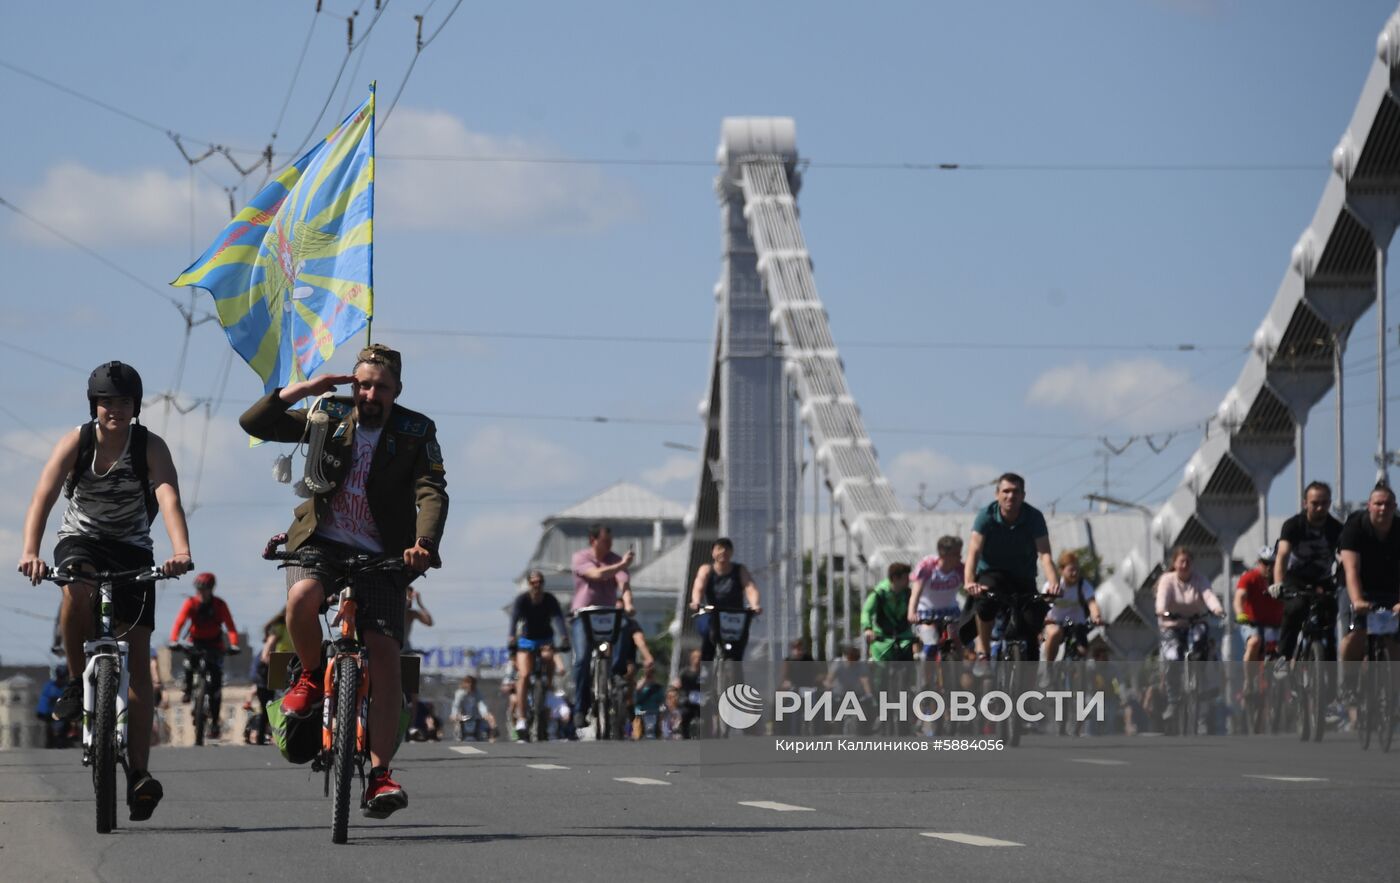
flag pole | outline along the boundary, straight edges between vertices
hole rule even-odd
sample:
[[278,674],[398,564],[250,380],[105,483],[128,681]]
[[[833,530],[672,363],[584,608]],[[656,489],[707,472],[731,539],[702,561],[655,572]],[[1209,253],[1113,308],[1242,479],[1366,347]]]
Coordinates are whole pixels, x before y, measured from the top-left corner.
[[371,293],[370,312],[366,322],[366,347],[372,343],[372,328],[374,308],[373,297],[373,235],[374,213],[374,178],[377,174],[377,164],[375,160],[375,119],[377,112],[375,97],[377,80],[373,80],[370,85],[371,101],[371,116],[369,125],[370,151],[370,161],[373,168],[369,190],[370,211],[369,209],[370,239],[368,278]]

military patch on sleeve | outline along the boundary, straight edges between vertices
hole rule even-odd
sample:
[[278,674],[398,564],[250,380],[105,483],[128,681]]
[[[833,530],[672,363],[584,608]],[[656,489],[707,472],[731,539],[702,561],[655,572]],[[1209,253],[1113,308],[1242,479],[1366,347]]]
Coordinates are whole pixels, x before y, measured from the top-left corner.
[[436,440],[432,440],[427,443],[426,450],[429,462],[429,468],[435,471],[445,471],[442,453],[440,446]]
[[352,407],[350,403],[333,398],[323,399],[320,405],[320,409],[332,417],[338,419],[342,419],[346,417],[351,413]]
[[402,413],[393,415],[392,422],[392,428],[396,431],[408,435],[422,437],[427,434],[428,421],[424,418],[417,418]]

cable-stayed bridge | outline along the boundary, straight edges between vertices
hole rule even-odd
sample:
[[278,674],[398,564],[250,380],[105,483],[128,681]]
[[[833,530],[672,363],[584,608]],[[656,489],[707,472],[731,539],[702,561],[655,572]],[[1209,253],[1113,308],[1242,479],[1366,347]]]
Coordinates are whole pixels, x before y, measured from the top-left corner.
[[[891,560],[909,561],[933,550],[914,549],[914,533],[879,464],[845,377],[835,338],[819,297],[796,206],[801,182],[794,120],[787,118],[727,118],[723,123],[717,160],[723,255],[708,394],[700,409],[705,423],[701,473],[690,526],[690,575],[708,559],[712,540],[726,534],[764,589],[766,615],[754,624],[753,657],[774,655],[805,626],[819,659],[855,633],[859,601]],[[1227,606],[1233,601],[1227,561],[1240,537],[1267,520],[1267,497],[1274,480],[1294,462],[1300,496],[1307,474],[1303,429],[1318,403],[1335,387],[1337,458],[1334,498],[1340,506],[1345,497],[1342,354],[1354,325],[1377,303],[1380,352],[1378,471],[1385,475],[1385,278],[1387,251],[1400,216],[1400,15],[1398,11],[1384,25],[1356,109],[1332,156],[1332,172],[1313,217],[1292,250],[1281,283],[1252,341],[1239,377],[1224,397],[1177,489],[1154,516],[1148,538],[1099,589],[1106,615],[1151,623],[1152,591],[1165,551],[1179,544],[1193,549],[1199,570],[1214,579]],[[676,606],[679,615],[690,592],[687,583]]]

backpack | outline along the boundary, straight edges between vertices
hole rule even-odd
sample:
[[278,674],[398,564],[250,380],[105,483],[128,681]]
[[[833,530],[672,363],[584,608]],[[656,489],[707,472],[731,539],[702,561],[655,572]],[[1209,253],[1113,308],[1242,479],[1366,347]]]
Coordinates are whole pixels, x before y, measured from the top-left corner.
[[[149,465],[147,459],[148,431],[144,425],[133,423],[130,429],[131,435],[128,447],[132,469],[144,493],[148,523],[153,525],[159,510],[159,503],[149,483]],[[73,471],[69,474],[64,487],[64,495],[71,500],[79,477],[86,471],[90,470],[96,447],[96,427],[94,422],[86,422],[80,428],[77,455]]]

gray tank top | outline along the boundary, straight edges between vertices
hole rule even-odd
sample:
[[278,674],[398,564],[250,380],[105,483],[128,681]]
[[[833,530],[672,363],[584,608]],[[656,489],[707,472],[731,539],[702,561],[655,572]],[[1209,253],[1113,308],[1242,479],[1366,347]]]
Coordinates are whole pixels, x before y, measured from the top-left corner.
[[131,465],[129,432],[126,447],[118,459],[106,473],[100,475],[96,470],[97,449],[95,445],[91,464],[77,464],[79,474],[58,532],[59,538],[75,536],[120,542],[149,550],[153,549],[144,491]]

